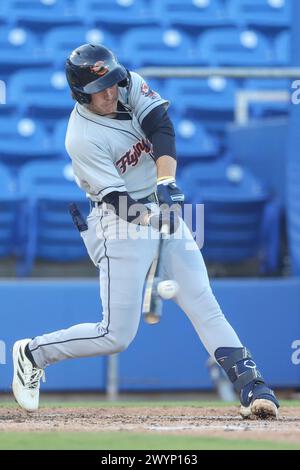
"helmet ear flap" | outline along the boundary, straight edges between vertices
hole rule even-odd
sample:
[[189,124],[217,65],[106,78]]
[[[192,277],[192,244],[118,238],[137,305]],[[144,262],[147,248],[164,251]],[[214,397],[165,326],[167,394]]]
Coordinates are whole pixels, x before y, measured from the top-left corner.
[[129,86],[131,82],[131,78],[130,73],[128,69],[126,69],[127,74],[126,78],[119,82],[118,83],[118,87],[127,87]]
[[125,79],[119,82],[118,83],[118,87],[126,87],[128,84],[128,80],[126,77]]
[[79,103],[80,104],[90,104],[91,102],[91,96],[87,94],[77,91],[72,90],[72,92],[71,94],[73,99]]

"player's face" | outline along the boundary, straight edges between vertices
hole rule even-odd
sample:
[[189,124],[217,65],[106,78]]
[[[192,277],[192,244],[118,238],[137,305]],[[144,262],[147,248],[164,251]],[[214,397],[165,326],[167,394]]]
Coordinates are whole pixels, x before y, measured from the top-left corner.
[[91,100],[90,109],[95,112],[101,114],[108,114],[113,113],[117,110],[118,92],[118,88],[117,84],[100,92],[91,95]]

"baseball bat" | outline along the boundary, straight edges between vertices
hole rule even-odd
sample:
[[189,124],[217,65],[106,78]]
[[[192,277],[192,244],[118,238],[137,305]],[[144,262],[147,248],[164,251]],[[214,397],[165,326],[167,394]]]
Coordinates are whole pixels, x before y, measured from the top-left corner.
[[168,233],[168,225],[163,225],[161,230],[158,249],[157,254],[152,263],[150,267],[146,278],[146,282],[143,305],[143,309],[142,310],[145,322],[149,324],[155,324],[159,322],[161,318],[162,314],[162,308],[163,302],[157,291],[157,287],[161,279],[162,264],[161,259],[161,255],[164,237],[164,235]]

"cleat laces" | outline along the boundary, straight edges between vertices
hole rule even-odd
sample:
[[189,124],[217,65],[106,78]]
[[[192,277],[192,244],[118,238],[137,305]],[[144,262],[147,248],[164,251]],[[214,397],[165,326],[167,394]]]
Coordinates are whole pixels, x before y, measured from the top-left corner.
[[43,383],[44,381],[45,383],[45,373],[43,369],[39,369],[34,367],[26,367],[24,371],[24,378],[25,388],[30,389],[36,389],[39,387],[39,383],[42,378]]

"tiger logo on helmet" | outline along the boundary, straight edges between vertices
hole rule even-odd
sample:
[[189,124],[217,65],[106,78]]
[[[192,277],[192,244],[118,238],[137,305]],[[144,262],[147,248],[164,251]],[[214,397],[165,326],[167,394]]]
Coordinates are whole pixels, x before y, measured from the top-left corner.
[[106,66],[105,66],[103,61],[97,61],[94,65],[90,67],[91,72],[92,72],[101,77],[105,75],[109,72],[109,68]]

